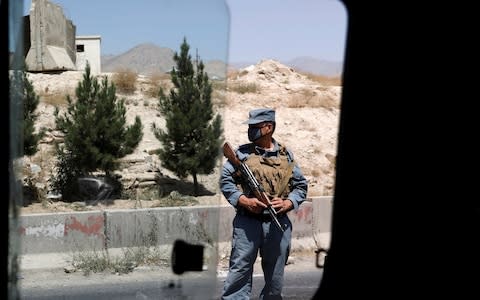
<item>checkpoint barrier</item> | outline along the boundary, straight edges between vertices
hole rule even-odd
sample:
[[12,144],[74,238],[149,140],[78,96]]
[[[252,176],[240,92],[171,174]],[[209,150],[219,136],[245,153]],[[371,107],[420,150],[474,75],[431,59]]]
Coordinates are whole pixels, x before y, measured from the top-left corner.
[[[232,231],[232,221],[235,214],[234,208],[229,205],[220,206],[200,206],[134,209],[92,211],[65,213],[19,215],[20,254],[31,254],[55,252],[83,251],[144,246],[171,246],[176,239],[182,239],[190,242],[205,241],[217,242],[220,256],[228,255]],[[333,196],[323,196],[310,198],[301,205],[298,211],[292,211],[288,213],[293,225],[291,251],[324,248],[328,248],[330,240],[330,231]]]

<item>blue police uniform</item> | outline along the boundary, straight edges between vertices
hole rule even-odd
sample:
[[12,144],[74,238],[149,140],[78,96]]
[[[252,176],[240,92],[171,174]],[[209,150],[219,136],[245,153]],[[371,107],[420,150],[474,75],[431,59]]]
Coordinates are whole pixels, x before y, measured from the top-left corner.
[[[229,265],[229,271],[224,284],[222,299],[250,299],[252,287],[253,266],[259,253],[262,259],[261,264],[264,275],[265,283],[259,299],[282,299],[281,293],[283,285],[284,269],[289,253],[291,240],[292,226],[287,214],[278,214],[278,220],[284,229],[283,233],[278,229],[269,216],[266,209],[263,214],[253,214],[238,205],[238,199],[243,193],[251,198],[250,191],[239,189],[235,175],[235,168],[228,159],[224,164],[220,180],[220,188],[227,201],[237,210],[233,222],[232,246]],[[293,168],[288,197],[292,202],[295,211],[300,205],[306,198],[308,184],[299,167],[295,164]],[[246,160],[251,153],[253,148],[256,155],[272,158],[279,157],[281,148],[277,141],[273,139],[274,148],[270,151],[250,144],[241,145],[236,151],[238,158],[242,161]],[[274,120],[274,110],[259,109],[250,112],[249,124]],[[293,161],[293,154],[287,149],[287,156],[289,161]]]

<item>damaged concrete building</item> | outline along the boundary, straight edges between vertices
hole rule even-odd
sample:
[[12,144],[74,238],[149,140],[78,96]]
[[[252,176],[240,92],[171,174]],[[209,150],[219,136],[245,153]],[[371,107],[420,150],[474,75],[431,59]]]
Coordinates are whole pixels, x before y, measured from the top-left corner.
[[26,57],[25,59],[27,72],[58,72],[72,70],[84,70],[87,62],[89,63],[93,74],[97,74],[101,73],[100,46],[101,37],[97,35],[89,36],[76,36],[76,27],[73,22],[65,17],[62,7],[47,0],[32,0],[29,15],[25,17],[25,24],[24,42]]

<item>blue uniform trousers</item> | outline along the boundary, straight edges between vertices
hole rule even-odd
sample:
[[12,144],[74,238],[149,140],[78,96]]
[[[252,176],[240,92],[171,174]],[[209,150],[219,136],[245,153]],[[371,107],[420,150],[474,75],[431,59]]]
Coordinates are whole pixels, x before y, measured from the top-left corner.
[[245,213],[241,208],[233,219],[233,230],[232,247],[229,265],[229,271],[224,284],[222,299],[250,299],[252,287],[253,266],[259,253],[261,257],[261,265],[263,270],[265,283],[259,299],[282,299],[281,295],[283,284],[284,270],[290,249],[292,225],[291,222],[286,214],[279,215],[278,219],[285,231],[283,234],[269,217],[255,217]]

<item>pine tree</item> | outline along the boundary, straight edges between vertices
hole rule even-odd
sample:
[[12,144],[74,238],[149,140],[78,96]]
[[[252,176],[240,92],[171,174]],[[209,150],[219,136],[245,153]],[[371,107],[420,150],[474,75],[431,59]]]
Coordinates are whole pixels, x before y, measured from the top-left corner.
[[194,66],[189,51],[189,46],[185,37],[180,48],[180,53],[175,52],[174,57],[176,65],[171,72],[171,79],[174,86],[168,95],[160,88],[158,107],[166,122],[166,130],[159,129],[153,122],[152,127],[155,136],[161,142],[163,147],[158,150],[158,155],[163,167],[174,172],[180,178],[184,179],[190,174],[193,178],[195,196],[198,196],[198,187],[197,174],[209,174],[214,170],[220,153],[221,137],[223,133],[221,126],[222,121],[220,115],[214,116],[213,107],[211,100],[212,88],[208,76],[204,71],[204,63],[197,58]]
[[134,124],[126,127],[126,110],[124,99],[118,100],[115,93],[116,89],[114,84],[109,82],[107,77],[103,78],[101,85],[90,73],[90,67],[87,63],[83,79],[76,88],[76,102],[67,95],[67,110],[62,115],[56,107],[55,114],[56,128],[64,134],[63,145],[57,147],[57,174],[52,183],[54,189],[61,192],[64,198],[72,195],[75,191],[76,180],[81,176],[87,176],[94,172],[99,170],[104,172],[107,178],[111,178],[111,172],[118,168],[118,159],[132,152],[143,137],[141,120],[137,115]]
[[41,128],[37,133],[35,127],[35,123],[38,118],[37,108],[40,101],[39,96],[35,93],[32,82],[28,79],[27,74],[24,70],[20,71],[16,70],[10,75],[11,87],[12,99],[15,99],[19,117],[22,118],[17,124],[20,126],[19,131],[23,137],[19,146],[23,145],[23,154],[27,156],[33,156],[38,150],[38,143],[45,134],[45,128]]

